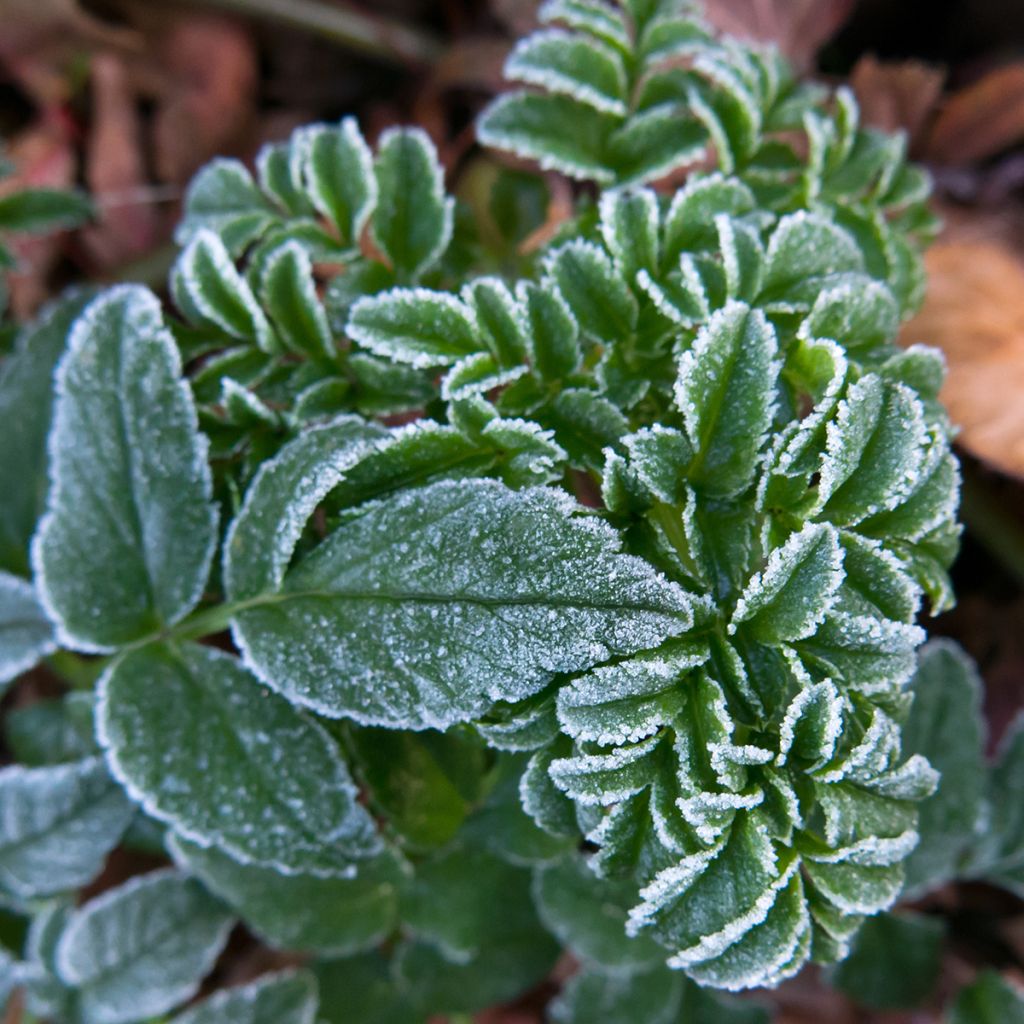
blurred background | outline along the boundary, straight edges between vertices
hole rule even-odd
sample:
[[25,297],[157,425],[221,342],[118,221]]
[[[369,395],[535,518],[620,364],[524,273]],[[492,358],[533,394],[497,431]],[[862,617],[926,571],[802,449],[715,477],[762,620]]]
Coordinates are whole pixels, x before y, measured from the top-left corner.
[[[14,242],[21,268],[12,283],[13,310],[22,319],[68,283],[141,280],[161,289],[175,251],[169,239],[189,177],[215,154],[251,159],[264,142],[285,138],[298,124],[356,113],[370,138],[394,122],[418,122],[434,137],[450,174],[449,189],[470,202],[496,159],[478,150],[472,128],[475,113],[502,87],[501,65],[514,40],[536,23],[534,0],[377,0],[362,4],[307,0],[0,0],[0,137],[17,173],[1,187],[78,185],[94,195],[99,217],[78,231]],[[805,74],[855,89],[868,124],[907,132],[911,154],[932,170],[945,231],[928,258],[931,283],[925,308],[904,330],[905,341],[941,346],[950,365],[944,399],[961,430],[959,446],[965,460],[964,547],[954,575],[959,597],[957,609],[928,624],[931,632],[955,637],[978,660],[986,683],[986,711],[994,746],[1024,698],[1024,0],[707,0],[708,17],[727,32],[774,41]],[[931,896],[918,909],[942,913],[954,926],[949,940],[906,977],[929,979],[889,1001],[911,1009],[884,1010],[859,1004],[856,972],[836,989],[808,971],[772,998],[785,1024],[923,1024],[937,1019],[934,1008],[984,961],[1024,980],[1024,903],[1002,890],[960,884]],[[527,1024],[546,992],[486,1019],[491,1024]],[[549,218],[555,223],[567,208],[567,184],[552,182]],[[240,979],[256,970],[242,950],[235,968]]]

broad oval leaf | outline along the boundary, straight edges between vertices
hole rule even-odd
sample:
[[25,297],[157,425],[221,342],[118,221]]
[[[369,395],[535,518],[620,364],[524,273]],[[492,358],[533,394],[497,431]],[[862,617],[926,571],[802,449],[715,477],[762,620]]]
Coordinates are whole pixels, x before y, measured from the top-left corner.
[[93,757],[76,763],[30,769],[10,767],[0,771],[0,886],[21,899],[36,898],[72,890],[90,883],[100,871],[108,853],[118,844],[136,810],[110,775],[101,758]]
[[305,873],[324,876],[352,874],[356,861],[376,854],[380,845],[372,819],[356,801],[356,790],[336,744],[322,728],[253,678],[234,657],[209,647],[187,644],[180,647],[154,644],[130,652],[112,666],[101,680],[97,730],[114,774],[149,813],[203,846],[217,844],[242,861],[273,867],[285,873]]
[[[288,698],[331,717],[349,716],[363,723],[409,728],[443,727],[480,715],[494,700],[520,700],[542,689],[557,673],[583,670],[614,656],[634,653],[686,630],[691,620],[688,595],[639,559],[620,553],[617,534],[557,491],[513,491],[492,480],[445,481],[398,494],[349,513],[336,530],[285,577],[282,587],[238,612],[234,619],[235,639],[260,677]],[[236,533],[260,510],[251,504],[240,518]],[[268,541],[277,527],[268,523]]]
[[194,880],[174,871],[158,871],[132,880],[97,897],[73,913],[56,947],[56,965],[61,981],[74,988],[83,1024],[124,1024],[163,1014],[192,997],[222,950],[234,921],[230,913]]
[[109,650],[177,622],[193,608],[202,593],[216,542],[217,511],[211,503],[211,479],[206,460],[207,442],[198,432],[195,408],[187,385],[181,379],[181,362],[155,296],[140,286],[120,286],[96,299],[76,322],[57,373],[57,401],[50,441],[51,486],[46,513],[34,543],[33,554],[40,596],[65,645],[88,651]]

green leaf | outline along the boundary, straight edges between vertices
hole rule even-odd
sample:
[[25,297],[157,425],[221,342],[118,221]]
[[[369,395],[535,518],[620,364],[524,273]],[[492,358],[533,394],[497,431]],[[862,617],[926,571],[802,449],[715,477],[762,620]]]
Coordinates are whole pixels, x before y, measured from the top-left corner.
[[397,362],[419,367],[450,365],[465,356],[481,352],[484,347],[478,324],[471,308],[454,296],[421,288],[396,288],[380,295],[362,298],[353,307],[345,332],[355,341],[377,355]]
[[388,856],[362,862],[356,878],[323,878],[307,874],[283,874],[275,869],[240,863],[215,847],[205,848],[174,835],[168,844],[176,862],[196,875],[214,893],[228,904],[263,941],[276,949],[314,953],[321,956],[348,956],[373,948],[386,939],[395,928],[401,873],[396,861]]
[[887,384],[874,375],[867,375],[851,386],[835,417],[828,425],[827,449],[821,464],[816,511],[837,525],[846,526],[897,507],[910,496],[921,480],[929,438],[920,401],[907,386]]
[[416,848],[442,846],[453,838],[468,814],[475,792],[467,792],[458,774],[468,772],[475,779],[483,773],[483,748],[451,734],[397,732],[379,729],[354,729],[348,734],[360,773],[372,795],[372,799],[396,830]]
[[596,110],[624,117],[627,112],[627,78],[625,65],[619,53],[599,40],[557,29],[534,32],[520,41],[507,60],[504,71],[506,78],[537,86],[549,92],[569,96]]
[[790,305],[815,301],[820,292],[823,280],[842,272],[864,272],[864,258],[853,237],[822,215],[801,211],[783,217],[770,237],[767,252],[767,262],[762,299]]
[[314,967],[320,994],[320,1017],[328,1024],[424,1024],[426,1015],[417,1011],[396,984],[391,974],[388,961],[379,953],[369,953],[347,959],[321,962]]
[[[685,982],[680,974],[661,967],[627,973],[607,973],[596,967],[585,967],[572,977],[549,1009],[549,1015],[554,1024],[633,1024],[639,1021],[649,1024],[679,1024],[682,993]],[[719,1019],[718,1024],[728,1024]]]
[[4,723],[4,735],[12,756],[18,763],[31,767],[61,764],[82,760],[99,752],[94,736],[93,693],[74,691],[57,700],[40,700],[26,706],[13,709],[7,713]]
[[31,233],[74,227],[89,219],[93,214],[92,203],[86,195],[76,191],[45,188],[27,188],[0,197],[0,230]]
[[163,323],[158,300],[142,287],[121,285],[94,301],[76,322],[57,373],[57,400],[50,440],[51,490],[33,550],[40,598],[58,627],[58,637],[64,645],[90,651],[109,650],[179,621],[196,604],[204,588],[216,540],[217,511],[210,502],[211,484],[204,439],[198,432],[196,414],[173,339]]
[[740,216],[755,208],[756,201],[748,186],[739,180],[715,173],[702,177],[691,178],[673,197],[665,217],[664,234],[664,262],[667,267],[677,266],[680,254],[714,247],[717,242],[716,217],[721,214]]
[[0,422],[4,423],[5,441],[0,447],[0,491],[5,496],[0,505],[0,568],[27,575],[29,543],[45,504],[47,485],[47,452],[46,441],[51,419],[54,369],[65,348],[65,340],[73,322],[92,298],[92,292],[71,291],[44,309],[34,322],[19,332],[14,352],[0,362]]
[[218,234],[231,254],[238,255],[277,221],[278,217],[272,206],[262,194],[246,168],[240,161],[220,158],[209,163],[193,178],[186,193],[184,219],[176,231],[175,238],[179,245],[186,246],[200,230],[209,230]]
[[612,255],[618,271],[626,282],[633,284],[639,271],[643,270],[657,276],[660,259],[660,213],[656,194],[650,189],[605,191],[600,201],[601,233],[607,249]]
[[318,1005],[317,990],[314,977],[307,973],[280,973],[266,975],[247,985],[221,990],[189,1010],[174,1017],[171,1024],[314,1024]]
[[35,898],[78,888],[91,882],[100,871],[108,853],[118,844],[134,813],[134,808],[111,778],[101,759],[95,757],[72,764],[29,769],[13,766],[0,772],[0,886],[20,898]]
[[299,129],[294,144],[302,154],[303,176],[308,196],[318,211],[332,223],[337,230],[342,246],[358,249],[360,237],[375,208],[378,197],[378,184],[374,172],[372,156],[354,118],[346,117],[337,125],[314,125]]
[[607,969],[618,971],[632,971],[660,964],[665,958],[665,950],[648,936],[628,937],[626,931],[628,911],[637,898],[637,885],[629,880],[599,879],[581,856],[574,855],[536,870],[534,877],[534,897],[541,919],[549,930],[578,957]]
[[921,650],[918,670],[909,686],[915,698],[903,731],[902,747],[905,754],[923,754],[941,775],[937,792],[920,805],[918,827],[921,840],[907,861],[906,895],[913,897],[952,880],[958,875],[980,822],[986,779],[984,760],[985,728],[981,712],[981,683],[975,667],[962,650],[949,642],[934,641]]
[[743,623],[753,636],[762,643],[774,644],[801,639],[811,635],[830,609],[842,580],[843,553],[835,530],[823,524],[807,524],[798,532],[791,535],[784,545],[772,551],[763,570],[752,577],[737,603],[729,631],[735,632],[736,624]]
[[1024,1024],[1024,996],[1017,987],[993,970],[984,970],[972,984],[960,990],[945,1019],[946,1024]]
[[[491,480],[444,481],[399,494],[350,512],[331,535],[286,575],[282,586],[234,616],[235,638],[262,679],[287,697],[330,717],[347,716],[363,723],[408,728],[442,727],[480,715],[494,700],[521,700],[543,688],[558,672],[580,671],[606,659],[649,647],[688,628],[690,617],[688,596],[640,560],[619,553],[619,537],[597,519],[579,517],[580,508],[563,494],[541,490],[514,492]],[[263,519],[271,536],[280,529],[266,520],[258,497],[246,502],[233,533],[259,535],[253,524]]]
[[517,296],[525,312],[528,334],[528,349],[534,371],[545,381],[556,381],[572,374],[580,362],[579,325],[559,290],[523,281],[517,289]]
[[292,241],[284,244],[268,254],[263,265],[260,295],[264,306],[284,344],[293,351],[320,360],[332,360],[336,352],[326,312],[317,294],[311,261],[306,251],[299,243]]
[[454,200],[445,197],[443,175],[433,143],[422,130],[412,128],[388,129],[381,137],[374,167],[379,190],[378,203],[372,219],[371,231],[374,241],[383,252],[400,278],[407,281],[414,281],[437,262],[446,250],[452,234]]
[[823,290],[816,299],[806,319],[799,328],[799,336],[810,339],[825,338],[839,341],[847,351],[860,351],[890,342],[895,338],[900,322],[899,307],[888,288],[880,282],[866,279],[845,283]]
[[313,207],[305,193],[305,185],[303,180],[302,153],[301,147],[295,145],[290,141],[279,143],[270,143],[263,146],[257,155],[256,162],[258,174],[259,188],[285,212],[295,217],[312,215]]
[[710,495],[729,495],[744,489],[752,481],[759,454],[771,422],[775,401],[775,383],[779,370],[775,332],[762,313],[738,302],[731,302],[714,314],[698,335],[693,347],[681,357],[674,395],[696,456],[689,470],[690,480]]
[[82,1024],[129,1024],[142,1018],[161,1015],[192,997],[222,950],[234,922],[230,914],[195,881],[174,871],[159,871],[136,878],[91,900],[72,914],[56,948],[56,965],[62,982],[75,988]]
[[477,137],[484,146],[512,152],[522,157],[536,160],[543,169],[558,171],[576,179],[591,179],[602,185],[612,184],[616,175],[606,162],[606,139],[619,122],[615,117],[563,95],[516,92],[501,96],[486,109],[477,122]]
[[196,233],[179,257],[172,272],[171,289],[176,305],[193,326],[213,326],[235,339],[255,343],[261,350],[272,353],[278,350],[278,341],[263,311],[245,279],[236,268],[230,254],[218,235],[204,228]]
[[56,649],[52,626],[41,607],[32,584],[16,576],[0,571],[0,692],[13,680],[36,665],[41,659]]
[[583,333],[609,345],[628,339],[636,325],[638,313],[637,303],[605,253],[598,245],[582,240],[574,240],[555,250],[545,261],[545,271],[558,288]]
[[[127,653],[101,679],[97,731],[115,775],[147,812],[203,846],[218,845],[240,861],[274,868],[286,874],[348,875],[355,863],[380,850],[373,821],[356,800],[357,792],[336,744],[324,729],[259,684],[234,657],[209,647],[188,644],[177,647],[155,644]],[[179,738],[173,744],[165,741],[168,734]]]
[[909,1009],[920,1005],[929,997],[938,979],[945,927],[940,919],[905,912],[900,914],[883,913],[868,919],[855,938],[848,958],[838,965],[832,977],[833,985],[860,1005],[878,1009]]
[[636,185],[663,177],[678,168],[701,159],[706,153],[708,138],[706,130],[698,121],[682,117],[672,105],[664,104],[633,116],[611,134],[607,142],[608,162],[614,169],[616,182],[621,185]]
[[[398,949],[396,965],[400,984],[420,1007],[434,1013],[473,1012],[512,998],[544,978],[558,954],[558,944],[542,929],[531,900],[529,872],[511,866],[492,855],[469,848],[458,848],[422,865],[403,905],[403,916],[417,938]],[[465,884],[472,877],[473,887]]]

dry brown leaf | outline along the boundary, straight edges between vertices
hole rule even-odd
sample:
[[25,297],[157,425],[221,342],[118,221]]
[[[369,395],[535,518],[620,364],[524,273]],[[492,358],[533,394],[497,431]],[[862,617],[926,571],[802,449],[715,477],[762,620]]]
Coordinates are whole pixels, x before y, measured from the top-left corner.
[[929,278],[927,298],[921,311],[902,331],[901,339],[905,344],[924,343],[942,348],[948,363],[948,376],[941,396],[954,422],[961,428],[959,442],[972,454],[1004,472],[1024,478],[1024,263],[1009,249],[991,241],[957,242],[940,242],[925,255]]
[[858,99],[864,124],[889,132],[903,130],[907,132],[912,148],[935,110],[941,95],[945,74],[942,69],[913,60],[895,62],[883,61],[872,55],[866,55],[858,61],[851,74],[850,84]]
[[100,270],[116,267],[146,252],[159,241],[160,221],[158,210],[150,201],[142,134],[130,77],[122,61],[110,56],[97,56],[92,63],[91,85],[93,118],[86,149],[86,180],[98,207],[98,224],[83,231],[83,239],[94,265]]
[[856,5],[856,0],[706,0],[706,12],[709,19],[720,30],[739,37],[774,42],[801,69],[809,68],[822,45],[834,36],[851,15]]
[[1024,139],[1024,62],[1015,62],[991,72],[974,84],[953,94],[945,104],[932,128],[925,154],[928,160],[952,166],[963,166],[991,157]]

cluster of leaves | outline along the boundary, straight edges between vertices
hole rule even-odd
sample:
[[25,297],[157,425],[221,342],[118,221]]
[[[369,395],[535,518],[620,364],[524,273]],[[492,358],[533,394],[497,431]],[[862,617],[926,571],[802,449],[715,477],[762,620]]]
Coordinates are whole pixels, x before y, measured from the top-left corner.
[[[919,245],[929,234],[925,180],[893,139],[858,128],[853,99],[796,85],[776,55],[716,38],[672,0],[555,0],[542,16],[566,26],[528,38],[510,58],[509,75],[541,89],[501,99],[482,117],[482,139],[604,187],[532,258],[517,251],[544,186],[520,171],[500,177],[493,206],[498,246],[446,195],[434,148],[419,130],[390,130],[372,152],[353,121],[308,127],[260,154],[255,179],[240,162],[216,161],[193,181],[170,285],[175,314],[141,286],[64,299],[26,331],[0,370],[0,402],[21,438],[1,451],[0,679],[8,683],[46,656],[75,691],[11,716],[7,740],[23,765],[0,772],[0,888],[9,907],[32,920],[22,959],[7,970],[35,1013],[69,1024],[122,1024],[170,1012],[195,995],[238,917],[269,946],[318,956],[319,1007],[308,975],[276,977],[190,1008],[175,1021],[366,1020],[413,1021],[501,1002],[545,976],[563,944],[585,965],[550,1010],[557,1021],[763,1020],[761,1011],[701,991],[774,985],[807,962],[841,959],[862,922],[897,899],[936,772],[906,738],[921,596],[948,607],[959,477],[938,395],[943,363],[927,348],[897,349],[894,334],[920,293]],[[169,854],[177,867],[132,881],[74,908],[69,900],[122,841]],[[642,183],[687,166],[691,173],[674,193]],[[995,874],[1014,872],[1011,828]]]

